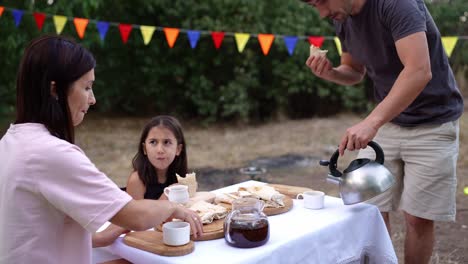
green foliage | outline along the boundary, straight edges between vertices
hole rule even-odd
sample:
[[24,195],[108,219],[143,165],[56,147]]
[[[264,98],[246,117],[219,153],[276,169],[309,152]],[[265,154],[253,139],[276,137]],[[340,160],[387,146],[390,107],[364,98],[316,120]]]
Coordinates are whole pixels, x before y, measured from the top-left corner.
[[[465,0],[453,0],[431,1],[425,0],[429,3],[428,8],[437,24],[442,36],[468,36],[468,2]],[[468,40],[459,40],[453,51],[450,61],[453,66],[454,71],[465,71],[465,76],[468,80]]]
[[[309,44],[303,39],[299,40],[293,55],[289,56],[282,38],[276,38],[268,55],[264,56],[256,38],[252,35],[242,54],[238,52],[233,36],[226,36],[220,49],[216,50],[209,34],[202,34],[196,48],[191,50],[186,33],[181,33],[172,49],[168,47],[164,34],[160,29],[155,32],[149,45],[144,45],[139,29],[134,27],[127,44],[122,43],[118,29],[115,25],[111,26],[104,41],[100,40],[98,32],[94,23],[89,23],[83,40],[78,39],[73,22],[69,19],[62,34],[74,37],[93,52],[97,61],[95,91],[98,104],[94,107],[103,112],[139,114],[152,114],[167,113],[212,122],[220,120],[265,120],[281,112],[294,118],[333,114],[337,111],[362,111],[368,109],[364,85],[352,87],[340,87],[314,77],[305,65]],[[329,22],[320,19],[314,9],[296,0],[206,0],[202,1],[160,0],[111,1],[107,0],[57,1],[51,6],[44,1],[2,1],[2,6],[71,17],[83,17],[98,20],[131,24],[163,26],[198,30],[255,33],[272,33],[278,35],[301,36],[319,35],[334,36],[334,31]],[[20,58],[25,46],[31,39],[44,33],[56,33],[51,16],[47,17],[42,33],[38,30],[31,14],[24,15],[19,28],[15,27],[11,12],[5,10],[0,20],[0,52],[3,68],[0,72],[0,115],[14,111],[15,97],[15,78]],[[437,22],[450,18],[456,25],[444,22],[440,31],[454,35],[460,34],[462,25],[456,21],[456,15],[450,14],[452,5],[434,4],[434,17]],[[333,40],[325,40],[323,48],[331,51],[327,54],[336,66],[340,61]],[[464,0],[457,0],[459,11]],[[466,59],[454,63],[466,64]],[[466,36],[466,24],[463,32]],[[454,55],[461,51],[455,50]]]

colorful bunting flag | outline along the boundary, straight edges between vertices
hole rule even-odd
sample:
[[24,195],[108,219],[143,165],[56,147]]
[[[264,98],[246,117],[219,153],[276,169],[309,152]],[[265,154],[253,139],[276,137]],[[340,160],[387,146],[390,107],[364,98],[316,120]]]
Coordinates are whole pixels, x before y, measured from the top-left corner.
[[237,48],[239,53],[242,53],[250,37],[250,34],[244,33],[235,33],[234,35],[236,43]]
[[82,39],[84,38],[85,31],[87,26],[89,22],[89,20],[84,18],[74,18],[74,22],[75,28],[79,37]]
[[46,16],[44,13],[34,12],[33,15],[37,26],[40,32],[41,30],[42,32],[42,29]]
[[196,46],[200,37],[200,31],[194,31],[190,30],[188,31],[187,32],[188,38],[192,49],[194,49]]
[[320,36],[312,36],[308,37],[309,44],[314,45],[316,47],[320,48],[322,45],[325,39],[324,37]]
[[130,33],[132,30],[132,25],[130,24],[119,24],[118,27],[120,32],[121,38],[124,44],[126,44],[128,40]]
[[13,9],[12,12],[15,22],[16,27],[18,27],[20,23],[22,18],[23,12],[22,10]]
[[[73,18],[76,31],[79,37],[83,40],[89,22],[95,23],[100,35],[101,40],[104,40],[110,26],[117,23],[123,43],[127,43],[131,32],[134,26],[140,28],[145,46],[150,43],[155,31],[160,30],[156,26],[124,24],[118,23],[92,20],[85,18]],[[285,36],[270,34],[258,34],[257,37],[263,53],[265,56],[269,53],[275,37],[283,38],[289,55],[293,54],[296,46],[299,39],[307,39],[310,44],[319,47],[321,47],[326,39],[333,39],[340,57],[342,54],[342,46],[338,37],[326,36]],[[167,27],[163,28],[169,48],[173,48],[181,30],[187,34],[191,48],[194,49],[197,45],[202,34],[206,34],[206,31],[191,30]],[[250,38],[250,34],[218,31],[211,31],[210,33],[216,49],[220,48],[226,34],[229,36],[234,36],[238,52],[242,53],[246,45]],[[48,16],[52,16],[57,34],[61,34],[69,18],[65,16],[53,15],[37,12],[32,12],[26,11],[26,14],[33,14],[38,30],[42,31],[45,20]],[[441,38],[444,49],[448,57],[451,57],[453,51],[459,39],[467,40],[468,36],[450,36]],[[15,26],[18,28],[25,11],[6,7],[0,5],[0,18],[3,14],[4,10],[11,11],[14,18]]]
[[454,48],[455,47],[458,40],[458,37],[454,36],[450,37],[442,37],[442,42],[446,53],[449,58],[450,58]]
[[298,37],[289,36],[285,36],[284,39],[285,44],[287,48],[289,55],[291,56],[293,53],[298,40]]
[[218,32],[214,31],[212,32],[211,33],[212,39],[214,43],[216,49],[219,49],[221,45],[224,38],[225,34],[224,32]]
[[258,39],[260,43],[262,51],[265,56],[268,54],[274,39],[275,38],[273,34],[258,34]]
[[63,16],[56,15],[52,17],[54,18],[53,19],[57,34],[61,34],[65,25],[67,21],[67,17]]
[[340,39],[338,37],[334,37],[334,41],[338,51],[338,52],[341,57],[342,52],[341,43]]
[[148,45],[151,40],[153,34],[156,29],[156,27],[152,26],[146,26],[142,25],[141,24],[140,29],[144,42],[145,45]]
[[180,30],[177,28],[169,28],[165,27],[163,30],[165,34],[167,42],[170,48],[173,48],[174,44],[177,39]]
[[106,35],[109,28],[109,23],[104,21],[98,21],[96,24],[96,26],[100,35],[101,40],[104,40]]

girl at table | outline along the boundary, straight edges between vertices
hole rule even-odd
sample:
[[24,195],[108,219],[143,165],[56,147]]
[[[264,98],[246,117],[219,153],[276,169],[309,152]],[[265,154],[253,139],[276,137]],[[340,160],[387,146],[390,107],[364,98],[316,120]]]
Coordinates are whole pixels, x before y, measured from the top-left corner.
[[128,180],[126,190],[134,199],[167,199],[164,193],[164,188],[177,183],[177,179],[176,174],[186,177],[187,169],[187,156],[185,140],[180,123],[177,119],[171,116],[161,115],[153,118],[146,124],[142,131],[138,145],[138,150],[133,160],[132,164],[134,170]]
[[91,234],[108,221],[129,230],[145,230],[158,225],[170,218],[179,218],[190,223],[191,229],[196,237],[202,232],[201,220],[195,212],[168,201],[136,200],[121,190],[104,174],[98,170],[79,147],[74,144],[74,127],[82,122],[90,106],[96,103],[93,91],[95,59],[89,51],[73,41],[59,36],[43,36],[34,40],[27,46],[20,64],[17,77],[17,96],[16,119],[0,141],[0,221],[0,263],[63,263],[76,264],[91,263]]

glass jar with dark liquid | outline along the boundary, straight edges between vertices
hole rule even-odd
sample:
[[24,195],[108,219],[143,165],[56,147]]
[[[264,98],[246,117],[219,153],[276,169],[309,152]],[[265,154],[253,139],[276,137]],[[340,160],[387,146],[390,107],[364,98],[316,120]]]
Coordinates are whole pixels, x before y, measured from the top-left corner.
[[224,225],[224,229],[225,241],[232,246],[242,248],[251,248],[263,245],[269,240],[269,225],[267,217],[262,211],[264,206],[263,202],[254,198],[242,198],[234,201],[232,205],[232,210],[225,220]]

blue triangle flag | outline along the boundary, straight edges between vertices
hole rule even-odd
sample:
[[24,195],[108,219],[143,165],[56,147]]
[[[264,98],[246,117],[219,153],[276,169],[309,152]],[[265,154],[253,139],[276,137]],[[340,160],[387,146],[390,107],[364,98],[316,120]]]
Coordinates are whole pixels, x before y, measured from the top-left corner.
[[195,48],[200,37],[200,32],[198,31],[187,31],[187,33],[190,43],[192,49],[194,49]]
[[109,28],[109,23],[107,22],[102,21],[98,21],[96,25],[100,35],[101,40],[104,40],[105,37]]
[[20,23],[22,18],[23,12],[22,10],[13,9],[12,12],[12,13],[14,17],[16,27],[18,27]]
[[298,38],[299,37],[295,37],[285,36],[284,38],[285,44],[288,50],[289,55],[291,56],[293,54]]

